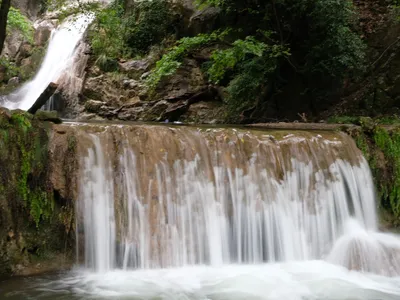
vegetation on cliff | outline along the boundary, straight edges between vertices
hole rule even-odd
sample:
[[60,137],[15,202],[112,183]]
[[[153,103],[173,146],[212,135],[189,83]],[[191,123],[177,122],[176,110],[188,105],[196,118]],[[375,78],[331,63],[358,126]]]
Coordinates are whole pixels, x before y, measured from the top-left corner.
[[[126,6],[126,2],[115,1],[104,13],[99,14],[96,25],[96,33],[92,32],[91,38],[93,50],[103,63],[123,57],[133,57],[146,54],[153,46],[163,46],[162,55],[146,82],[153,90],[163,78],[173,75],[181,66],[185,57],[199,57],[203,71],[211,84],[222,88],[227,92],[224,100],[230,107],[230,121],[237,122],[239,113],[243,115],[246,121],[266,121],[273,113],[271,107],[276,111],[279,100],[288,90],[292,101],[302,101],[305,97],[312,109],[317,110],[328,97],[333,96],[346,80],[355,77],[363,72],[366,48],[356,27],[357,14],[350,0],[331,1],[307,0],[295,1],[289,0],[277,1],[219,0],[198,1],[200,14],[215,5],[217,14],[213,17],[212,26],[207,26],[196,35],[179,25],[179,20],[171,16],[172,4],[167,1],[158,0],[150,2],[134,1],[133,9]],[[294,91],[297,95],[290,94],[291,86],[295,81],[298,88]],[[200,54],[203,49],[209,49],[206,55]]]
[[65,243],[65,229],[63,225],[63,221],[59,215],[60,205],[54,197],[54,192],[49,178],[50,170],[48,147],[48,140],[49,128],[42,122],[25,112],[21,111],[11,112],[0,109],[0,233],[0,275],[23,272],[23,268],[35,262],[48,259],[64,251]]
[[[6,36],[12,31],[17,31],[21,33],[23,37],[28,43],[32,43],[33,41],[34,28],[30,21],[17,9],[11,6],[10,7],[10,3],[0,1],[1,8],[0,9],[0,54],[1,54]],[[2,68],[6,78],[10,78],[17,75],[19,73],[19,69],[14,62],[9,60],[9,58],[0,55],[0,71]]]
[[375,181],[379,201],[378,205],[382,213],[383,218],[387,225],[391,227],[400,227],[400,128],[397,120],[393,119],[374,120],[370,118],[363,117],[357,118],[352,117],[352,121],[361,127],[349,129],[348,133],[353,137],[358,147],[363,153],[369,164]]

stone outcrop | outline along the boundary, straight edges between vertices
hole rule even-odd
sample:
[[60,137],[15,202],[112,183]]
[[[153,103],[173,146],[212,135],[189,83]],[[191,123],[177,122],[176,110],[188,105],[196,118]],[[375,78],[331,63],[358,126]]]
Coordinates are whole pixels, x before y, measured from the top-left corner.
[[[32,26],[34,29],[33,41],[28,40],[19,30],[11,30],[6,38],[3,50],[1,55],[8,60],[9,67],[0,67],[0,92],[6,94],[20,85],[20,84],[29,79],[35,74],[39,67],[45,54],[45,50],[48,41],[51,35],[51,31],[57,26],[57,20],[39,20],[35,23],[33,23],[37,16],[40,8],[40,1],[22,1],[14,1],[13,6],[20,9],[22,13],[28,17],[27,21],[32,22]],[[18,83],[14,80],[11,85],[7,82],[14,76],[18,77]]]
[[42,8],[43,1],[41,0],[12,0],[11,2],[12,6],[18,9],[25,15],[32,20],[34,20],[38,17],[39,13]]
[[[12,112],[0,108],[0,268],[0,277],[13,274],[30,274],[52,270],[59,270],[70,265],[71,259],[72,240],[73,210],[72,202],[62,192],[57,190],[55,182],[63,181],[56,176],[57,172],[53,168],[51,150],[49,146],[50,130],[50,123],[40,121],[31,115],[21,111]],[[65,174],[66,170],[60,166],[62,178],[66,178]],[[69,167],[74,167],[70,160]],[[65,152],[72,148],[67,146]],[[59,156],[58,161],[63,161]]]
[[119,62],[119,75],[103,72],[94,64],[89,67],[88,75],[84,83],[80,101],[84,108],[83,113],[77,117],[84,120],[91,119],[116,119],[126,121],[145,121],[199,123],[222,123],[224,119],[224,105],[220,98],[220,94],[217,88],[208,84],[200,68],[200,64],[194,59],[186,59],[176,74],[162,81],[155,91],[149,91],[145,81],[148,72],[154,65],[155,59],[150,56],[140,60],[134,60]]

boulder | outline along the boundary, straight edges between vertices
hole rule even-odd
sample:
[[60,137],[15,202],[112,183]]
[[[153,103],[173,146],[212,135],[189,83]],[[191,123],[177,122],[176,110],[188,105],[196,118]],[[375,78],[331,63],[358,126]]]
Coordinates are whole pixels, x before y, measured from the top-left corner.
[[200,67],[197,62],[193,59],[186,59],[182,65],[174,75],[166,78],[162,80],[156,90],[158,98],[172,102],[177,101],[183,99],[187,99],[196,94],[200,91],[206,88],[208,84],[202,72]]
[[99,113],[101,106],[102,108],[105,104],[106,103],[101,101],[95,100],[89,100],[85,102],[85,107],[86,111],[94,113]]
[[8,34],[5,40],[4,47],[2,52],[2,56],[3,55],[7,57],[11,60],[15,59],[21,47],[25,40],[24,36],[18,31],[16,30],[12,30],[10,34]]
[[36,46],[45,46],[50,38],[51,36],[52,30],[56,28],[57,24],[54,22],[47,20],[45,20],[36,25],[34,37],[34,42]]
[[42,7],[43,0],[12,0],[11,3],[13,7],[17,8],[25,15],[32,20],[36,19]]
[[58,115],[57,111],[48,111],[38,110],[35,114],[35,118],[42,121],[48,121],[53,123],[58,124],[62,123],[62,121],[58,116]]
[[191,35],[195,35],[206,32],[210,32],[216,29],[219,15],[220,15],[221,9],[217,7],[210,6],[205,8],[201,10],[196,11],[191,17],[189,21],[188,29]]
[[148,60],[146,59],[142,59],[144,60],[132,60],[121,63],[119,63],[120,71],[126,73],[132,78],[139,79],[143,73],[145,73],[149,68],[150,64]]
[[208,124],[224,123],[225,119],[225,113],[227,110],[226,106],[221,102],[212,101],[214,102],[206,101],[208,102],[203,101],[196,103],[190,105],[184,115],[179,119],[185,123]]
[[33,49],[32,45],[26,42],[22,44],[19,50],[19,58],[25,58],[30,56],[31,54],[32,56]]
[[9,79],[7,85],[11,87],[15,87],[18,86],[19,82],[20,83],[19,77],[13,77]]

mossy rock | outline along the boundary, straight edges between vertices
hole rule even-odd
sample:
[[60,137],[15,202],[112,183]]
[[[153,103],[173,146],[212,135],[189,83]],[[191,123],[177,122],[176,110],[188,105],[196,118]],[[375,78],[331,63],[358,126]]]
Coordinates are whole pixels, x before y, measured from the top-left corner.
[[61,124],[62,122],[62,121],[59,117],[57,111],[46,111],[40,110],[36,112],[34,116],[35,118],[41,121],[48,121],[57,124]]
[[364,118],[362,123],[363,127],[354,129],[348,132],[354,139],[358,147],[363,153],[369,164],[373,175],[379,199],[378,206],[381,212],[384,212],[386,220],[392,220],[390,227],[396,227],[400,225],[400,125],[389,126],[377,125],[371,118]]
[[25,111],[17,110],[11,112],[5,109],[0,109],[0,242],[0,275],[20,274],[32,264],[42,261],[65,251],[66,239],[65,227],[60,217],[62,201],[57,202],[50,179],[49,152],[49,126],[39,119],[54,119],[54,113],[44,113],[34,117]]

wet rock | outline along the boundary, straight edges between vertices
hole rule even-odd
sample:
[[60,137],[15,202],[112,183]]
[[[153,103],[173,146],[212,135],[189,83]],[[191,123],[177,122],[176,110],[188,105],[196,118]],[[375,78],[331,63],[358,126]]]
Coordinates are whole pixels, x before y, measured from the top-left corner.
[[[65,199],[60,200],[60,196],[53,189],[53,185],[50,181],[50,170],[54,170],[51,166],[49,154],[53,152],[49,148],[50,127],[59,125],[46,125],[39,119],[40,113],[35,117],[21,110],[15,110],[11,112],[5,109],[0,109],[0,163],[1,167],[0,178],[0,218],[1,222],[0,231],[0,277],[5,276],[38,273],[45,271],[48,264],[54,263],[55,270],[61,270],[63,261],[60,257],[66,258],[72,248],[68,234],[70,219],[64,224],[61,210],[67,211],[66,206],[73,208],[73,204]],[[63,176],[67,168],[60,171],[59,183],[63,185],[66,181]],[[67,159],[68,155],[63,156],[55,154],[56,160],[62,162]],[[21,165],[28,164],[28,177]],[[52,114],[42,118],[44,119],[53,118]],[[71,217],[73,216],[73,211],[69,210]],[[67,181],[70,186],[71,181]]]
[[88,100],[85,104],[85,108],[88,112],[97,113],[98,113],[101,107],[105,105],[105,102],[94,100]]
[[187,111],[181,118],[182,121],[186,123],[209,124],[224,123],[225,119],[225,113],[227,109],[223,103],[219,102],[201,101],[202,102],[195,103],[189,106]]
[[24,36],[19,31],[15,30],[14,30],[9,34],[7,35],[2,53],[2,54],[10,59],[14,59],[17,55],[19,53],[19,49],[20,49],[25,40]]
[[44,52],[42,48],[41,48],[36,51],[33,51],[32,55],[28,57],[21,60],[20,67],[20,71],[21,76],[23,79],[27,79],[31,77],[38,69],[42,61],[45,52]]
[[56,27],[56,26],[57,25],[50,21],[46,20],[42,22],[36,27],[36,28],[34,36],[34,42],[36,46],[45,46],[50,38],[52,30]]
[[118,107],[104,105],[100,107],[98,111],[98,115],[105,118],[110,119],[112,119],[116,117],[118,113]]
[[33,20],[36,19],[39,13],[42,6],[43,2],[42,0],[12,0],[11,2],[13,7],[17,8],[18,9],[25,15],[29,18]]
[[1,124],[6,123],[8,123],[11,117],[11,112],[7,108],[1,107],[0,108],[0,126],[1,128]]
[[33,49],[32,45],[28,43],[24,43],[20,48],[18,57],[19,56],[21,58],[25,58],[31,55],[32,55]]
[[125,103],[128,103],[123,106],[137,107],[136,106],[140,105],[141,102],[140,97],[136,96],[135,96],[131,98]]
[[159,121],[162,117],[165,111],[169,108],[169,104],[167,101],[163,100],[156,103],[152,106],[146,114],[146,116],[145,118],[150,121]]
[[190,18],[189,23],[188,29],[191,34],[196,35],[200,33],[209,32],[213,31],[216,27],[221,10],[220,8],[211,6],[204,9],[196,11]]
[[79,119],[80,121],[97,120],[103,120],[105,119],[101,117],[94,113],[81,113],[83,114],[79,115]]
[[136,121],[140,119],[144,112],[144,107],[140,106],[138,107],[133,107],[125,109],[118,113],[118,118],[119,120],[128,121]]
[[168,120],[171,122],[178,121],[181,116],[187,111],[188,107],[188,101],[179,101],[179,102],[171,104],[169,106],[163,113],[159,119],[162,120]]
[[58,116],[58,115],[57,111],[46,111],[40,110],[35,113],[35,118],[41,121],[48,121],[53,123],[58,124],[62,123],[62,121]]
[[200,68],[196,61],[192,59],[186,59],[182,67],[178,70],[176,74],[169,78],[164,79],[159,85],[157,89],[158,98],[167,100],[172,102],[177,100],[189,98],[200,91],[207,88],[208,84],[204,77],[203,73]]
[[18,85],[20,82],[19,77],[13,77],[9,79],[7,84],[9,85],[7,86],[14,87],[18,86]]
[[146,59],[142,59],[144,60],[132,60],[125,62],[119,64],[120,68],[120,72],[121,71],[128,74],[131,78],[134,78],[139,79],[142,74],[147,71],[148,71],[150,64],[148,60]]

